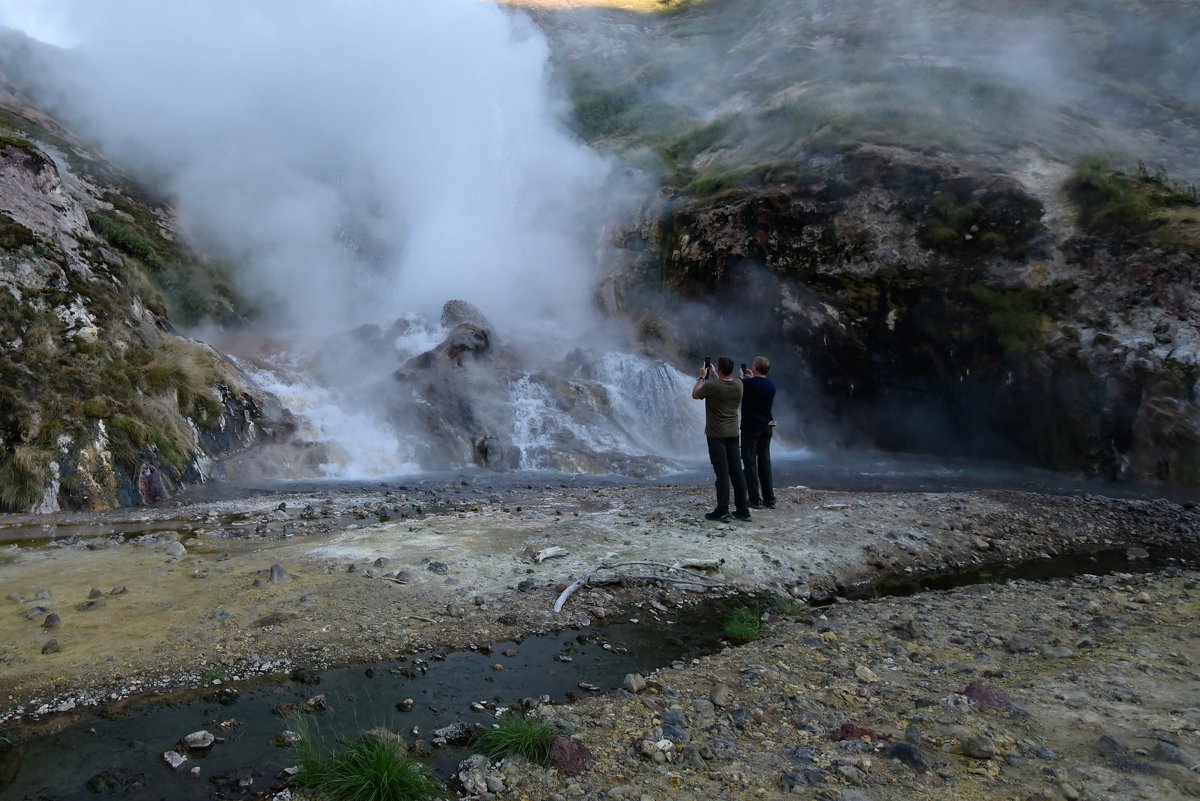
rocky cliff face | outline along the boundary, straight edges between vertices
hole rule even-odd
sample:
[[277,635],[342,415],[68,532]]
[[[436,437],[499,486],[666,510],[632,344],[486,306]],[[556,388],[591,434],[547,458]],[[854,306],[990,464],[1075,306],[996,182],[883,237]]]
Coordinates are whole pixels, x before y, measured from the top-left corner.
[[232,301],[207,284],[214,273],[174,238],[170,210],[148,199],[125,178],[4,84],[0,86],[0,510],[22,512],[134,505],[161,499],[183,483],[203,480],[212,458],[249,446],[270,433],[279,411],[253,392],[235,369],[213,349],[174,333],[167,314],[188,317],[189,295],[208,314],[221,308],[232,315]]
[[[1167,177],[1194,180],[1196,93],[1179,81],[1181,68],[1200,68],[1194,43],[1200,23],[1183,3],[1086,2],[1038,6],[925,0],[891,4],[759,1],[683,4],[663,15],[543,13],[575,102],[577,130],[594,145],[658,177],[664,188],[624,224],[616,240],[626,249],[607,288],[610,305],[642,319],[645,339],[693,361],[706,352],[770,353],[793,406],[789,432],[809,443],[852,442],[902,450],[1003,458],[1123,480],[1200,482],[1197,326],[1200,211],[1195,190]],[[1144,168],[1138,158],[1167,166]]]
[[[836,157],[795,164],[789,173],[707,199],[668,193],[645,205],[623,240],[631,255],[618,292],[630,310],[643,302],[645,286],[657,286],[711,308],[708,319],[675,314],[676,302],[663,300],[658,313],[674,322],[672,339],[714,351],[736,343],[774,354],[781,382],[817,407],[809,415],[810,436],[820,437],[819,419],[836,420],[832,437],[888,449],[1028,460],[1043,466],[1126,480],[1196,483],[1200,478],[1200,407],[1196,406],[1200,375],[1200,283],[1194,250],[1080,223],[1078,212],[1061,208],[1062,198],[1013,173],[988,172],[895,148],[861,146]],[[1150,177],[1126,178],[1146,192],[1174,191]]]

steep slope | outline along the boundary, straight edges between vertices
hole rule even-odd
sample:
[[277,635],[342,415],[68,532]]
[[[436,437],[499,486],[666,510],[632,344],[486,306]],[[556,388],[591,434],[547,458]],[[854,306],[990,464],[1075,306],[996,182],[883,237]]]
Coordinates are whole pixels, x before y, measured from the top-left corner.
[[678,5],[665,14],[539,11],[571,89],[579,135],[658,178],[663,187],[617,235],[626,255],[614,265],[613,304],[643,318],[647,339],[695,355],[732,349],[773,354],[788,394],[801,400],[787,430],[810,443],[864,443],[895,449],[1010,459],[1126,480],[1199,482],[1200,208],[1193,186],[1200,100],[1185,76],[1200,70],[1200,22],[1187,4],[1168,2],[1009,4],[933,1],[893,3],[713,2]]
[[28,105],[0,72],[0,511],[52,511],[62,507],[101,508],[142,503],[164,497],[182,482],[201,480],[211,457],[244,447],[264,435],[264,404],[222,356],[206,346],[175,334],[168,317],[236,319],[236,300],[216,269],[175,239],[169,208],[151,199],[49,117]]

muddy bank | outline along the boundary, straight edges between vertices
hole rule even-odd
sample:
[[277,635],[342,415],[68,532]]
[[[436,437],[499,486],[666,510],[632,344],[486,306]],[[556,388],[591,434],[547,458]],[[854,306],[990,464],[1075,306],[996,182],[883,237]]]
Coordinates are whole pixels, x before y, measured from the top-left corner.
[[[553,612],[562,588],[602,561],[717,562],[706,578],[738,590],[829,601],[883,577],[930,575],[984,564],[1119,548],[1179,547],[1200,540],[1197,510],[1166,501],[1047,496],[1022,492],[862,493],[783,489],[777,509],[756,511],[750,524],[717,525],[703,521],[711,490],[688,486],[533,486],[481,489],[451,485],[285,494],[156,510],[131,518],[99,518],[77,540],[68,534],[51,545],[11,544],[0,555],[6,611],[0,619],[0,688],[5,726],[35,729],[69,720],[72,709],[204,682],[379,661],[431,647],[463,647],[606,620],[627,619],[649,603],[670,609],[697,597],[685,587],[635,584],[580,590]],[[1176,569],[1175,574],[1000,586],[868,603],[842,602],[777,624],[768,640],[659,675],[646,694],[547,710],[570,721],[602,762],[577,781],[513,765],[509,784],[532,798],[720,793],[736,797],[776,793],[821,774],[819,793],[855,785],[882,799],[893,786],[938,795],[944,782],[969,781],[1012,798],[1010,755],[1020,761],[1021,787],[1044,784],[1041,768],[1028,753],[1039,742],[1057,753],[1083,745],[1059,685],[1098,686],[1129,670],[1112,661],[1134,650],[1184,662],[1132,678],[1158,683],[1119,695],[1165,707],[1145,714],[1163,716],[1197,692],[1193,633],[1181,624],[1195,613],[1195,575]],[[926,772],[894,770],[874,739],[861,753],[834,749],[828,732],[845,721],[902,740],[906,722],[924,722]],[[1015,698],[1025,691],[1054,709],[1033,728],[952,699],[975,680]],[[689,737],[730,743],[657,761],[640,750],[655,733],[655,717],[674,703],[687,712]],[[991,737],[994,754],[959,764],[962,736]],[[736,698],[694,720],[694,703],[718,683]],[[1131,740],[1132,760],[1161,722],[1135,729],[1113,728],[1108,737]],[[1184,716],[1167,728],[1182,749],[1199,723]],[[1081,793],[1096,780],[1068,774],[1061,783]],[[551,546],[568,553],[538,562],[535,556]]]

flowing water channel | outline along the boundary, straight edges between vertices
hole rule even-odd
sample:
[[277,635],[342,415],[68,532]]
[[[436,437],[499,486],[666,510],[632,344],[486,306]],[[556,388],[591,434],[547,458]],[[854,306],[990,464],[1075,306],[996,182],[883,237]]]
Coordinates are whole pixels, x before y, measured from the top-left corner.
[[[280,772],[297,761],[293,749],[274,744],[283,731],[297,728],[296,714],[326,742],[381,726],[429,744],[433,730],[460,721],[483,724],[494,722],[497,710],[542,697],[559,704],[581,694],[616,690],[627,673],[645,673],[722,648],[721,621],[737,602],[726,599],[657,615],[651,612],[610,625],[481,646],[474,650],[423,654],[399,661],[293,676],[293,681],[263,680],[228,684],[168,697],[137,699],[120,708],[89,710],[62,731],[10,745],[0,753],[0,798],[65,801],[98,793],[107,798],[135,801],[252,797],[278,783]],[[471,751],[466,747],[433,748],[431,758],[435,770],[445,778]],[[188,752],[181,740],[199,729],[221,738],[206,752]],[[190,757],[179,772],[164,765],[162,753],[174,749]],[[316,704],[323,710],[294,713]]]
[[[404,660],[316,673],[295,673],[286,681],[265,679],[227,684],[161,697],[135,699],[120,707],[88,711],[59,732],[22,741],[18,731],[0,732],[11,741],[0,746],[0,798],[27,801],[60,801],[94,795],[131,801],[162,799],[251,798],[281,784],[284,769],[297,762],[295,753],[278,739],[286,731],[303,727],[329,747],[335,739],[381,726],[423,743],[436,773],[447,779],[471,750],[462,746],[429,747],[436,729],[458,722],[489,725],[500,711],[535,699],[561,704],[583,694],[616,690],[627,673],[646,673],[724,648],[721,624],[735,607],[766,609],[768,601],[742,597],[712,601],[660,615],[649,611],[614,624],[474,647],[464,651],[424,653]],[[970,571],[906,580],[886,580],[846,593],[852,601],[987,583],[1198,567],[1200,547],[1181,549],[1117,549],[1088,554],[1069,554],[1017,564],[984,566]],[[219,738],[210,750],[189,752],[182,741],[187,734],[205,729]],[[190,757],[180,771],[168,767],[161,756],[170,749]]]

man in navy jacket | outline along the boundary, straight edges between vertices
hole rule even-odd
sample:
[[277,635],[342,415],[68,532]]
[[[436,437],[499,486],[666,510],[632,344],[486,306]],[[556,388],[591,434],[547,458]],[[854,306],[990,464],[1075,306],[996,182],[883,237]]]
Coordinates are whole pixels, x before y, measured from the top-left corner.
[[771,509],[775,507],[770,450],[771,439],[775,423],[772,413],[772,409],[776,388],[772,380],[767,377],[771,364],[766,357],[758,356],[753,360],[751,371],[743,371],[741,376],[744,389],[741,408],[741,454],[750,507]]

